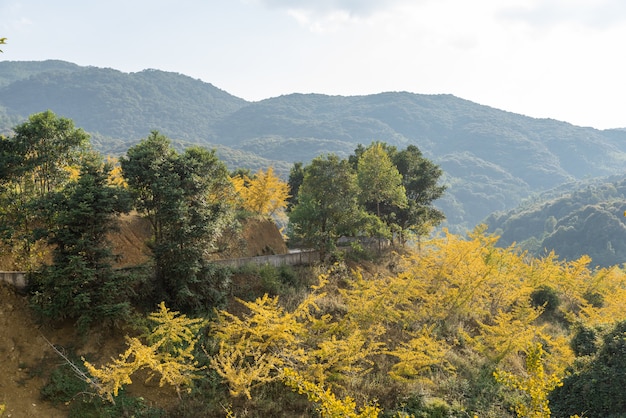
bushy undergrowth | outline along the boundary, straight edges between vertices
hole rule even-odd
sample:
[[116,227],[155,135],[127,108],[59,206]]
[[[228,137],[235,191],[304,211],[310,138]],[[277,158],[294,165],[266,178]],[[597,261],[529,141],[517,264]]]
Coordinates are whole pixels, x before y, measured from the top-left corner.
[[[623,317],[623,304],[626,300],[626,276],[620,269],[589,270],[587,258],[564,263],[551,255],[541,259],[529,258],[513,249],[495,248],[495,238],[477,232],[466,239],[450,234],[424,245],[420,253],[389,254],[381,261],[320,266],[306,270],[265,266],[246,266],[234,272],[229,304],[212,317],[209,331],[198,337],[193,353],[194,374],[189,393],[182,391],[180,403],[168,411],[168,416],[237,416],[258,417],[321,416],[372,417],[464,417],[499,418],[519,416],[546,416],[569,416],[591,410],[589,405],[563,409],[573,398],[605,400],[599,392],[589,392],[589,382],[599,379],[599,370],[609,370],[619,378],[623,372],[621,328],[609,333],[604,332]],[[54,386],[61,395],[81,390],[62,381]],[[603,300],[601,304],[588,300],[591,292]]]
[[[111,418],[124,417],[149,418],[163,418],[167,416],[164,410],[148,405],[144,399],[130,396],[124,391],[117,396],[114,403],[109,402],[101,398],[84,379],[79,376],[71,364],[65,362],[52,371],[45,386],[41,390],[42,398],[55,404],[63,404],[68,405],[68,418]],[[87,372],[80,358],[75,355],[70,355],[68,360],[85,374]]]
[[266,293],[272,295],[279,295],[283,296],[292,295],[307,289],[310,284],[314,282],[314,276],[310,270],[304,267],[281,266],[277,267],[267,264],[263,265],[247,264],[233,271],[232,288],[230,294],[233,297],[247,300],[251,300]]
[[[380,415],[409,414],[416,416],[463,416],[502,417],[520,414],[550,414],[545,396],[566,376],[565,370],[576,358],[569,345],[589,346],[589,341],[571,342],[578,324],[593,328],[623,316],[619,300],[626,300],[625,275],[619,270],[590,270],[588,258],[567,262],[559,261],[553,254],[541,259],[530,258],[512,248],[495,248],[496,239],[477,231],[467,240],[450,234],[424,245],[421,253],[378,264],[394,265],[393,271],[360,271],[347,268],[341,262],[323,275],[323,283],[300,296],[300,304],[285,305],[272,298],[261,298],[245,303],[235,316],[221,311],[216,326],[220,349],[216,355],[223,363],[214,363],[233,391],[246,401],[240,407],[240,412],[264,396],[263,389],[280,381],[290,386],[291,370],[295,367],[296,378],[309,383],[297,386],[318,406],[337,401],[355,405],[354,416],[365,416],[364,408],[375,400]],[[594,293],[605,302],[601,304],[590,302],[588,295]],[[337,398],[323,398],[327,390]]]
[[581,329],[577,334],[577,341],[583,340],[586,351],[580,351],[581,355],[589,354],[571,366],[571,374],[564,378],[562,386],[554,390],[550,395],[550,404],[555,417],[569,417],[576,414],[592,417],[619,417],[626,416],[626,397],[623,389],[626,384],[626,320],[618,323],[608,332],[603,336],[601,348],[595,353],[596,333],[590,330]]

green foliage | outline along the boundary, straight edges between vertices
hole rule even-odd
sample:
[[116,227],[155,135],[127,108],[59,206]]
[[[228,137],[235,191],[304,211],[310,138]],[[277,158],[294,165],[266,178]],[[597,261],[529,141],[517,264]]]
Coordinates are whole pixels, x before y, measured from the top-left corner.
[[[77,395],[89,393],[89,387],[88,383],[78,377],[73,369],[70,365],[65,363],[59,366],[52,371],[46,383],[41,390],[42,398],[55,404],[66,403],[73,400]],[[72,356],[69,358],[77,364],[80,364],[76,356]],[[87,369],[82,368],[84,372]]]
[[534,290],[530,295],[531,303],[533,307],[538,308],[543,308],[543,311],[548,314],[554,314],[557,310],[560,303],[559,297],[555,289],[547,285],[543,285],[538,288]]
[[626,254],[626,245],[622,238],[626,233],[626,218],[622,215],[626,209],[626,180],[622,176],[576,183],[543,194],[515,210],[490,216],[486,221],[491,231],[497,230],[501,237],[500,245],[509,245],[515,242],[535,256],[543,255],[547,251],[553,251],[565,259],[575,259],[587,254],[591,257],[593,266],[606,267],[622,264]]
[[[424,157],[419,149],[413,145],[409,145],[406,149],[398,151],[396,147],[383,143],[373,143],[367,148],[360,145],[355,149],[355,153],[349,157],[352,165],[358,168],[360,163],[362,170],[364,162],[369,158],[368,154],[379,154],[370,165],[384,163],[388,168],[373,167],[375,175],[381,178],[387,176],[378,187],[382,187],[381,191],[386,189],[388,193],[394,189],[390,185],[397,181],[395,170],[401,178],[401,184],[397,186],[396,192],[403,190],[405,196],[396,196],[397,202],[387,200],[375,203],[366,203],[366,207],[371,213],[375,213],[386,224],[388,229],[397,234],[402,244],[412,237],[419,240],[445,219],[443,212],[433,206],[433,202],[442,196],[447,187],[437,184],[443,172],[436,164]],[[372,179],[367,179],[362,172],[360,187],[370,193],[375,183]],[[389,162],[394,164],[390,167]]]
[[584,356],[589,356],[595,354],[598,349],[598,336],[596,330],[580,325],[577,329],[571,340],[571,346],[574,353],[577,357]]
[[[47,108],[70,117],[90,132],[100,134],[94,143],[103,154],[122,155],[137,139],[154,128],[177,140],[177,149],[192,145],[216,145],[220,156],[231,168],[248,167],[254,171],[271,165],[286,178],[294,161],[308,162],[319,155],[332,153],[346,159],[359,143],[381,138],[396,147],[417,146],[445,171],[446,194],[435,202],[438,209],[445,213],[448,225],[455,232],[462,233],[472,228],[492,212],[510,209],[537,193],[573,180],[622,173],[625,152],[623,130],[596,130],[551,120],[529,118],[481,105],[449,95],[423,95],[400,92],[348,97],[313,94],[293,94],[250,103],[222,91],[207,83],[179,74],[150,70],[127,74],[109,69],[83,67],[60,61],[41,62],[0,62],[0,106],[6,109],[7,116],[21,118]],[[12,123],[0,127],[0,132],[7,132]]]
[[83,159],[79,180],[67,185],[63,191],[49,194],[42,201],[47,218],[51,219],[51,226],[45,233],[48,242],[53,248],[53,263],[42,268],[32,276],[33,286],[31,304],[39,314],[47,320],[56,321],[68,318],[76,320],[79,330],[84,332],[94,323],[113,323],[125,318],[129,314],[132,285],[125,274],[112,268],[114,256],[108,244],[106,235],[115,229],[115,216],[130,209],[130,203],[122,189],[108,185],[108,177],[111,167],[104,165],[97,155]]
[[279,296],[297,295],[308,288],[311,281],[315,281],[311,272],[304,267],[300,267],[284,266],[276,267],[269,264],[260,265],[254,264],[247,264],[233,271],[233,276],[239,278],[230,290],[232,296],[245,300],[253,300],[260,294],[266,293],[272,296],[281,295]]
[[298,204],[292,208],[289,216],[294,236],[302,239],[308,244],[320,250],[323,256],[331,251],[336,247],[337,241],[341,236],[354,235],[363,225],[365,215],[357,200],[359,190],[356,180],[356,175],[352,168],[346,160],[341,160],[335,155],[315,158],[305,169],[304,179],[298,193]]
[[[48,60],[44,61],[4,61],[0,62],[0,88],[17,81],[27,79],[33,75],[39,74],[43,72],[68,72],[80,69],[78,65],[63,61],[57,60]],[[25,115],[40,111],[42,107],[31,112],[25,112],[21,114]],[[56,106],[48,106],[48,108],[53,108]]]
[[51,221],[49,212],[37,210],[45,200],[48,194],[58,192],[67,185],[88,144],[88,135],[81,129],[75,128],[71,120],[56,116],[51,110],[33,115],[25,122],[15,127],[13,136],[0,138],[0,214],[0,233],[6,244],[30,270],[41,261],[41,254],[37,254],[36,229],[48,227]]
[[288,204],[287,209],[288,211],[292,209],[298,202],[298,195],[300,187],[304,179],[305,172],[304,170],[304,166],[302,162],[296,162],[290,170],[289,175],[288,181],[289,191],[289,196],[287,200]]
[[68,418],[111,418],[124,417],[147,418],[163,418],[167,417],[167,413],[158,407],[150,406],[147,401],[142,398],[134,397],[128,395],[123,392],[118,397],[115,404],[106,403],[99,398],[95,398],[89,399],[85,397],[81,397],[72,403],[68,414]]
[[576,363],[572,374],[564,378],[562,387],[556,389],[549,397],[551,408],[555,417],[568,417],[575,414],[592,417],[599,416],[612,417],[623,416],[626,412],[626,399],[623,392],[623,388],[626,383],[626,370],[624,366],[626,362],[626,322],[621,322],[616,324],[613,329],[604,336],[601,347],[590,361]]
[[281,279],[279,270],[271,265],[264,265],[259,268],[259,273],[261,281],[262,286],[266,293],[274,295],[281,294],[283,284]]
[[451,406],[444,400],[439,398],[427,399],[424,396],[414,395],[403,401],[400,408],[394,414],[388,413],[381,415],[383,417],[390,417],[433,418],[437,418],[468,417],[467,413],[463,410],[459,410]]
[[152,251],[155,261],[155,281],[158,296],[164,298],[170,306],[188,311],[206,309],[220,303],[225,286],[224,275],[218,272],[205,261],[205,256],[233,219],[234,212],[228,204],[232,189],[226,168],[217,158],[214,153],[200,148],[189,148],[182,154],[177,153],[172,147],[169,139],[157,132],[153,132],[150,136],[129,150],[126,157],[121,159],[121,167],[129,188],[136,198],[136,206],[151,222],[153,233]]
[[[4,87],[2,104],[11,108],[13,113],[28,115],[38,111],[42,108],[50,108],[61,114],[67,115],[91,132],[98,132],[111,138],[128,140],[140,137],[156,127],[166,134],[174,136],[184,141],[203,139],[195,145],[206,145],[214,132],[214,124],[222,117],[241,108],[246,102],[197,79],[177,74],[154,70],[148,70],[127,74],[112,69],[72,66],[67,63],[62,67],[58,61],[49,61],[46,67],[37,62],[28,67],[22,63],[17,63],[23,76]],[[42,97],[47,99],[42,104]]]
[[[69,364],[64,363],[53,370],[41,391],[42,398],[54,404],[64,404],[69,405],[68,417],[73,418],[91,417],[95,418],[129,416],[140,418],[158,418],[167,416],[162,409],[149,406],[142,398],[131,397],[122,390],[114,403],[107,402],[92,392],[89,384],[77,376],[74,369]],[[68,359],[83,372],[87,372],[80,360],[72,354]]]
[[381,143],[373,143],[365,150],[359,158],[357,164],[357,180],[360,188],[359,197],[364,204],[372,203],[376,208],[376,215],[381,218],[380,205],[385,203],[400,208],[407,207],[406,191],[402,183],[404,179],[392,162],[388,154]]
[[399,234],[401,242],[405,243],[409,234],[425,235],[443,220],[443,214],[431,206],[433,200],[441,196],[446,187],[436,185],[442,170],[423,157],[417,147],[411,146],[400,152],[393,147],[381,142],[375,142],[366,148],[360,145],[348,159],[340,160],[337,155],[332,154],[323,158],[318,157],[305,167],[300,163],[295,164],[290,175],[290,187],[294,195],[290,215],[294,239],[304,238],[306,243],[326,254],[334,251],[338,238],[342,236],[371,236],[391,238]]
[[410,145],[405,149],[398,152],[394,150],[389,154],[402,177],[402,183],[405,189],[408,204],[406,208],[397,208],[395,222],[400,226],[402,233],[401,239],[405,241],[410,234],[420,237],[428,234],[432,228],[437,227],[445,218],[444,213],[433,206],[434,201],[442,197],[447,187],[438,183],[443,172],[439,166],[423,156],[420,150],[415,145]]
[[[49,110],[44,112],[29,116],[29,121],[14,127],[15,135],[10,141],[12,142],[13,159],[9,161],[9,172],[16,178],[22,178],[24,189],[38,197],[42,197],[47,193],[57,190],[71,176],[66,168],[78,163],[82,149],[88,144],[88,135],[81,129],[74,128],[74,122],[69,119],[57,116]],[[27,180],[26,175],[30,176]]]

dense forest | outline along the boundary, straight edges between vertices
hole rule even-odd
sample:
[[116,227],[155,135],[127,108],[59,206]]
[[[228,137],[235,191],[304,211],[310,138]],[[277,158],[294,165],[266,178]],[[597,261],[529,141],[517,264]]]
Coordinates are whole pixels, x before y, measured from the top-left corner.
[[552,251],[564,259],[573,260],[585,255],[591,256],[591,266],[609,267],[615,265],[622,265],[626,259],[626,245],[624,239],[626,231],[626,178],[619,176],[564,185],[533,198],[514,210],[492,214],[485,221],[489,231],[500,237],[499,245],[506,246],[516,243],[519,248],[527,251],[536,256],[542,256]]
[[91,134],[94,147],[104,154],[119,156],[154,129],[168,136],[179,151],[192,144],[214,148],[230,170],[242,167],[256,170],[272,166],[283,179],[287,177],[292,164],[299,161],[307,163],[319,155],[332,153],[346,159],[358,145],[381,141],[398,148],[416,145],[424,155],[442,168],[447,192],[435,203],[446,215],[445,225],[454,232],[465,233],[493,212],[512,209],[529,197],[567,182],[602,176],[622,174],[626,148],[626,131],[584,128],[553,120],[535,119],[476,104],[450,95],[423,95],[400,92],[348,97],[311,94],[293,94],[249,103],[205,82],[179,74],[150,70],[129,74],[110,69],[83,67],[60,61],[30,62],[4,62],[0,63],[0,132],[9,133],[11,128],[32,114],[49,109],[58,114],[70,118]]
[[[74,417],[142,416],[147,417],[265,416],[378,417],[531,417],[620,416],[626,413],[626,399],[622,393],[626,287],[626,274],[618,267],[594,269],[588,256],[563,261],[553,254],[534,256],[510,246],[497,246],[498,238],[479,227],[465,237],[448,232],[431,239],[428,234],[443,221],[445,214],[432,205],[447,188],[439,182],[445,173],[412,144],[404,148],[380,141],[358,146],[348,155],[325,154],[292,166],[287,181],[280,179],[269,166],[266,170],[229,170],[213,151],[196,145],[179,151],[168,137],[154,130],[116,159],[105,158],[91,147],[89,135],[71,120],[47,111],[31,115],[0,140],[0,181],[2,252],[12,255],[19,267],[29,271],[28,303],[41,328],[49,330],[68,322],[73,325],[76,345],[92,336],[123,334],[126,348],[110,359],[53,346],[59,360],[45,373],[41,365],[23,364],[19,367],[48,377],[40,395]],[[254,266],[232,269],[211,262],[208,252],[221,251],[219,238],[226,233],[237,234],[238,222],[247,217],[279,218],[287,216],[289,236],[321,251],[320,262],[306,268]],[[115,229],[118,216],[134,210],[150,222],[150,262],[119,269],[106,234]],[[148,375],[165,391],[176,391],[176,401],[168,404],[150,403],[128,390],[139,377]],[[590,195],[619,198],[624,180],[594,188]],[[372,247],[353,239],[347,250],[338,245],[341,237],[374,238]],[[561,219],[553,211],[555,231]],[[592,214],[588,204],[580,213]]]

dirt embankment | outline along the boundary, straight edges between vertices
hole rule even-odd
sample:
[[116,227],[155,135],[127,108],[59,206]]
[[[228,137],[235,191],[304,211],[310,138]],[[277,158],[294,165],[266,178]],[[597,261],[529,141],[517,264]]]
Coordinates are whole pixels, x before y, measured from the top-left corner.
[[[280,231],[273,221],[259,218],[249,218],[241,221],[238,229],[226,231],[217,243],[218,251],[211,253],[208,258],[213,259],[239,258],[288,253],[288,249]],[[118,231],[110,234],[108,238],[112,245],[113,251],[116,256],[116,267],[125,267],[142,264],[150,259],[151,252],[147,244],[152,237],[150,221],[134,213],[119,216]],[[0,271],[27,270],[13,257],[0,247]],[[51,255],[49,249],[43,248],[45,262],[51,262]]]
[[[57,418],[66,417],[66,412],[55,408],[50,404],[40,400],[40,391],[45,378],[42,368],[51,361],[59,361],[59,359],[45,340],[43,335],[34,321],[28,308],[25,297],[16,294],[14,290],[3,284],[0,288],[0,355],[0,402],[7,406],[3,416],[16,418],[27,417],[43,417]],[[65,336],[61,333],[53,339],[63,339],[66,344]]]
[[[276,224],[270,220],[257,218],[249,218],[241,221],[240,229],[226,231],[217,244],[218,251],[210,254],[210,259],[240,258],[274,254],[283,254],[288,253],[288,249],[282,236]],[[119,231],[109,236],[110,240],[114,249],[114,253],[118,256],[117,267],[123,267],[135,265],[148,261],[151,252],[146,244],[151,238],[151,230],[150,223],[145,219],[135,214],[121,216],[119,224]]]

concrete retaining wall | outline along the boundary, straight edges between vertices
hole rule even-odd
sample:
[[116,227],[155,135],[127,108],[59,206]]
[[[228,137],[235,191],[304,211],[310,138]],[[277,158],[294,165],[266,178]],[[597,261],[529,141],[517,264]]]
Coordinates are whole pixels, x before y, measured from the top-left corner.
[[287,265],[307,265],[315,263],[320,260],[320,255],[319,251],[303,251],[286,254],[251,257],[234,259],[218,260],[211,261],[217,264],[238,268],[249,264],[264,265],[268,264],[277,267]]
[[27,287],[26,272],[18,271],[0,271],[0,282],[4,282],[13,286],[19,290],[23,290]]
[[[223,260],[217,260],[211,261],[217,264],[238,268],[250,264],[263,265],[268,264],[277,267],[287,265],[307,265],[315,263],[319,261],[320,255],[318,251],[303,251],[286,254],[262,256]],[[20,291],[26,289],[27,285],[26,272],[18,271],[0,271],[0,281],[11,285]]]

